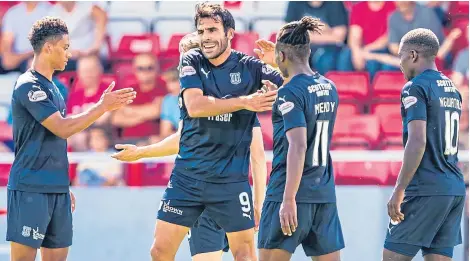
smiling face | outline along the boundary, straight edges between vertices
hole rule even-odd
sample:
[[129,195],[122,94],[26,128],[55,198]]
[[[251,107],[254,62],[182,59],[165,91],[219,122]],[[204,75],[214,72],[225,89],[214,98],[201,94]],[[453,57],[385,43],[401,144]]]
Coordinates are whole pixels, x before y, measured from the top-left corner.
[[204,55],[208,59],[215,59],[217,58],[229,49],[230,42],[233,37],[234,33],[234,29],[229,29],[225,33],[224,27],[220,19],[206,18],[201,18],[198,23],[197,30],[201,43],[201,49]]

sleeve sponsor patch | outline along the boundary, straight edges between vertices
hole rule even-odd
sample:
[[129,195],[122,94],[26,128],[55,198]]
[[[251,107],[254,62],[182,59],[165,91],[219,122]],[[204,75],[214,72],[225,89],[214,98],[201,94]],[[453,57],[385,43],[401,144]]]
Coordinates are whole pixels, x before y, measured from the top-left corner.
[[262,73],[265,74],[269,74],[273,72],[274,70],[270,65],[266,64],[264,64],[262,68]]
[[285,102],[281,104],[278,107],[278,108],[282,115],[284,115],[289,112],[294,108],[294,103],[290,102]]
[[183,66],[180,71],[180,77],[190,76],[191,75],[195,75],[196,73],[196,71],[194,67],[190,66]]
[[32,90],[28,92],[28,95],[29,101],[33,102],[37,102],[42,101],[46,99],[47,99],[47,94],[43,91],[41,90],[35,91]]
[[412,96],[410,96],[403,98],[402,101],[403,104],[405,109],[407,109],[413,105],[417,103],[417,101],[418,101],[416,97]]

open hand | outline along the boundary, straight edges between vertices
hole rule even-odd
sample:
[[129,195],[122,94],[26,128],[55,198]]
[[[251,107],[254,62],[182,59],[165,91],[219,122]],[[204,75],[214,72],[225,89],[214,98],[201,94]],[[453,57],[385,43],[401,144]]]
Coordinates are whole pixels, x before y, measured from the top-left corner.
[[115,84],[114,80],[103,93],[101,97],[100,102],[104,107],[107,111],[111,111],[116,110],[126,105],[131,104],[136,97],[136,92],[132,89],[134,88],[126,88],[114,91],[112,91],[115,85]]
[[139,151],[137,146],[130,144],[119,144],[115,145],[116,150],[117,149],[122,151],[114,153],[111,157],[121,161],[128,162],[130,162],[135,161],[140,159]]

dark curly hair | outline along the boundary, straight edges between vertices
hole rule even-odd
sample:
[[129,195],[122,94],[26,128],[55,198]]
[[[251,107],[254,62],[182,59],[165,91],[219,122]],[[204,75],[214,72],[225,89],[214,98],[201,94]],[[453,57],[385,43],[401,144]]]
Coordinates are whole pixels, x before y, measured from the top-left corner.
[[196,5],[196,13],[194,19],[196,29],[198,24],[201,18],[211,18],[222,23],[224,28],[226,34],[230,28],[235,30],[235,21],[232,15],[228,10],[224,8],[219,4],[212,4],[207,2],[203,2]]
[[304,16],[301,20],[288,23],[282,27],[277,35],[277,42],[276,46],[280,51],[284,51],[290,60],[299,60],[308,59],[307,54],[310,48],[310,37],[309,32],[321,34],[322,30],[323,23],[317,18],[310,17]]
[[62,36],[68,34],[68,29],[66,23],[62,20],[55,17],[51,17],[47,16],[35,22],[30,30],[28,38],[32,46],[35,53],[39,53],[44,45],[45,42],[50,41],[55,41],[61,39]]

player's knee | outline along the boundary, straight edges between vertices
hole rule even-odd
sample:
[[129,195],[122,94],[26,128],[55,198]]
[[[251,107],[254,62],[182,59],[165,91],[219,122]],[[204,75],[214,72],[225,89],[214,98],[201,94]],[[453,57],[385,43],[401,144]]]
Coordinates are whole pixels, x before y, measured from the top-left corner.
[[150,253],[152,260],[153,261],[161,261],[174,260],[174,257],[168,256],[170,255],[166,249],[165,247],[155,244],[151,247],[150,252]]
[[249,238],[242,240],[235,249],[233,248],[232,247],[232,252],[235,259],[235,261],[255,261],[256,259],[255,251],[254,246],[254,240]]

